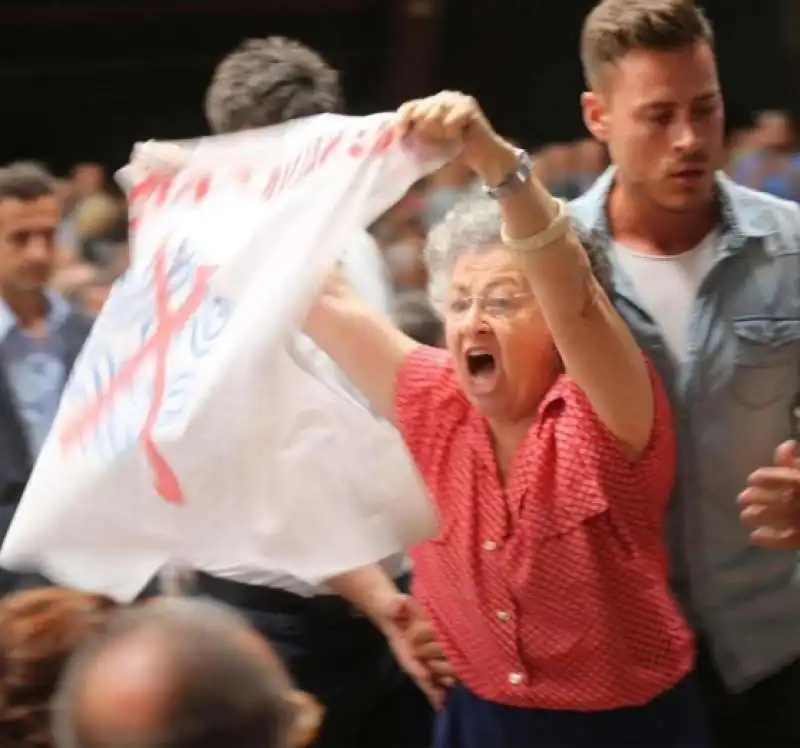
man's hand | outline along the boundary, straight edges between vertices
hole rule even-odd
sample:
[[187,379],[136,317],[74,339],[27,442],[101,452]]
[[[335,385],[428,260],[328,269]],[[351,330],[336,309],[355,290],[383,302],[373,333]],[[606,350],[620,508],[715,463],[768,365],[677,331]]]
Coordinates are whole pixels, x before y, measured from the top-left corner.
[[800,550],[800,460],[797,456],[797,442],[789,441],[780,445],[775,452],[773,465],[757,469],[748,477],[748,486],[739,496],[742,522],[755,528],[751,534],[752,541],[764,548]]
[[428,98],[411,101],[401,106],[398,112],[397,127],[400,136],[417,138],[425,143],[444,147],[463,146],[459,158],[488,184],[496,184],[503,180],[516,165],[516,150],[495,132],[475,99],[462,93],[446,91]]
[[399,663],[429,698],[434,707],[439,708],[443,705],[446,689],[455,683],[454,674],[446,660],[443,652],[435,640],[433,632],[419,604],[409,595],[398,595],[388,608],[382,626],[383,631]]

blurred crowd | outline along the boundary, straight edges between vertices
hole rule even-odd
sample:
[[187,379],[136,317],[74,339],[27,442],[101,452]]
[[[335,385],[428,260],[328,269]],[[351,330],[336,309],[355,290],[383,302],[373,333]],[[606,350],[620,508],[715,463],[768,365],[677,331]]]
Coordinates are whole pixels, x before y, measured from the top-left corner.
[[80,163],[73,168],[68,176],[58,181],[62,206],[62,220],[57,237],[57,249],[51,285],[72,303],[94,316],[100,311],[115,279],[126,271],[129,260],[127,221],[127,208],[124,197],[107,177],[107,171],[102,165],[93,163]]
[[[115,279],[126,270],[129,258],[125,199],[100,163],[80,163],[60,183],[64,211],[53,285],[73,303],[93,315],[100,310]],[[429,306],[426,291],[427,282],[423,252],[427,233],[468,191],[480,189],[465,167],[453,162],[413,187],[405,197],[374,223],[370,230],[381,250],[394,286],[397,318],[405,330],[424,343],[435,344],[440,337],[440,325]],[[800,201],[800,154],[791,117],[782,110],[758,112],[751,127],[736,129],[730,132],[725,170],[736,182],[791,200]],[[553,194],[571,200],[583,193],[609,165],[605,147],[590,137],[570,142],[550,143],[531,151],[539,178],[548,185]]]

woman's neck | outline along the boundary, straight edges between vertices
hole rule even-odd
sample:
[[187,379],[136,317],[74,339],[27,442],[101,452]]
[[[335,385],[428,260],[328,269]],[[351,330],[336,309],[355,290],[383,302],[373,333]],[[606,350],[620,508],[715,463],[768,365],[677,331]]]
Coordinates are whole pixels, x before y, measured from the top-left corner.
[[534,418],[529,418],[518,421],[510,422],[490,420],[489,424],[496,458],[501,478],[505,480],[514,457],[527,434],[533,422]]
[[653,254],[676,255],[693,249],[718,225],[718,210],[713,198],[698,208],[679,211],[665,209],[646,197],[634,194],[622,184],[613,186],[608,203],[608,219],[611,232],[616,240],[636,250]]

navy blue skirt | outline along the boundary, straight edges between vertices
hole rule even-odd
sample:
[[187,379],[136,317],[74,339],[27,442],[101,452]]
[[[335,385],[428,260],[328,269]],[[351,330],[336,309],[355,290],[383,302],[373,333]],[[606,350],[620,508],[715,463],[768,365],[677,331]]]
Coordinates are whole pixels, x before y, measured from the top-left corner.
[[597,712],[587,712],[516,708],[481,699],[462,686],[456,686],[449,694],[444,708],[437,717],[434,748],[710,748],[711,742],[703,697],[694,679],[690,677],[644,706]]

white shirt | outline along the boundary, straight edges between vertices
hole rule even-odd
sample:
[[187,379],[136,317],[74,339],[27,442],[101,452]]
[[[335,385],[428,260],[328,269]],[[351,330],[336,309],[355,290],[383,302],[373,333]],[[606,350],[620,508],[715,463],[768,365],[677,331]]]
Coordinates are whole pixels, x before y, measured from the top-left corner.
[[688,349],[689,319],[700,285],[713,264],[719,237],[718,230],[714,230],[693,249],[678,255],[670,256],[639,253],[615,242],[613,248],[617,262],[630,278],[635,291],[646,309],[660,328],[668,350],[675,363],[682,364],[687,359]]
[[[360,230],[353,238],[346,251],[342,261],[342,269],[345,275],[364,301],[374,310],[391,317],[392,295],[390,280],[378,245],[369,233]],[[292,344],[292,355],[297,363],[344,397],[349,396],[366,405],[361,393],[347,380],[333,361],[307,336],[298,334]],[[332,594],[332,590],[324,586],[313,586],[290,575],[263,569],[243,569],[239,567],[224,567],[208,568],[204,566],[202,571],[217,577],[254,585],[278,588],[306,597],[323,594]],[[405,554],[396,554],[384,560],[381,564],[391,577],[395,578],[410,568]]]

